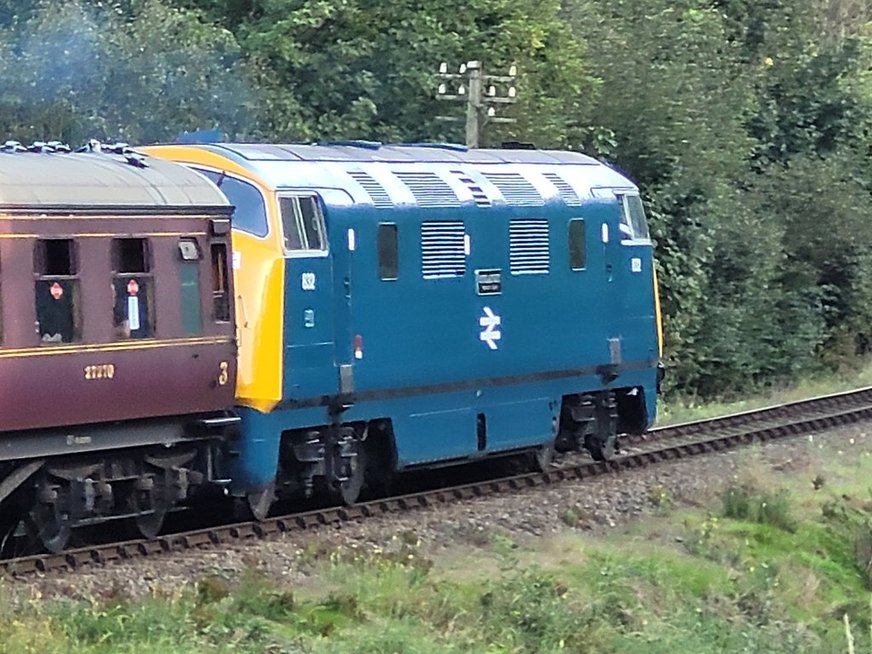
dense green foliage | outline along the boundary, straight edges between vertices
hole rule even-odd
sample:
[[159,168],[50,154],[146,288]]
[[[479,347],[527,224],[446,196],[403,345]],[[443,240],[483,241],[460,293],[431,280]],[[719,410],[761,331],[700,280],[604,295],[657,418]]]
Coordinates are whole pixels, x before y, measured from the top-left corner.
[[487,141],[521,140],[542,146],[581,149],[616,164],[643,187],[657,244],[667,332],[668,390],[708,398],[849,364],[872,348],[872,256],[865,245],[871,206],[867,136],[872,119],[872,45],[867,28],[872,12],[859,0],[445,0],[383,2],[372,0],[93,0],[0,0],[0,127],[18,139],[60,138],[77,143],[91,136],[140,142],[170,139],[183,130],[217,127],[233,138],[283,140],[362,138],[387,141],[462,140],[462,125],[437,120],[439,113],[462,113],[458,105],[440,105],[434,98],[438,63],[480,59],[495,73],[518,63],[520,102],[509,110],[517,124],[488,126]]

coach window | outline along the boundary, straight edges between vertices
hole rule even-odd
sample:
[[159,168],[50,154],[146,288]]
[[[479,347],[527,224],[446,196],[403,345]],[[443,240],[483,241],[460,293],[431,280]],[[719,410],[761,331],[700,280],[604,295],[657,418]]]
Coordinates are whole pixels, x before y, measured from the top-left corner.
[[569,260],[571,270],[577,271],[585,269],[586,265],[585,232],[585,224],[583,219],[571,219],[569,223],[568,243],[569,247]]
[[113,322],[117,338],[124,339],[148,338],[153,336],[154,317],[152,312],[153,282],[150,261],[150,251],[148,241],[142,238],[113,239],[111,246],[113,274],[112,288],[114,297],[113,308]]
[[181,238],[178,244],[178,250],[181,260],[178,268],[179,272],[180,293],[182,326],[187,335],[196,335],[202,333],[201,308],[200,268],[201,252],[196,238]]
[[394,280],[398,279],[398,248],[397,225],[393,223],[382,223],[378,224],[377,241],[378,265],[379,276],[381,280]]
[[38,330],[41,343],[68,343],[79,339],[79,320],[77,307],[78,293],[78,263],[76,243],[69,239],[38,240],[34,253],[35,287],[35,295]]
[[212,277],[213,319],[217,322],[230,322],[230,308],[229,275],[227,263],[227,246],[223,243],[213,243],[211,247],[212,269]]
[[326,250],[326,243],[323,216],[317,198],[313,196],[279,196],[279,203],[281,214],[284,238],[284,248],[286,252],[311,251],[320,252]]

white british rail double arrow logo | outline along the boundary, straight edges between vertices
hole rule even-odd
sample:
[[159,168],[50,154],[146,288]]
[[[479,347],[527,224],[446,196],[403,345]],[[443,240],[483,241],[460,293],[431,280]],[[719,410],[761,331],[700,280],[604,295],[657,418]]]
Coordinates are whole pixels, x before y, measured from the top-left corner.
[[485,306],[483,309],[484,315],[479,318],[479,323],[482,328],[480,335],[480,340],[486,343],[491,350],[498,350],[498,342],[501,338],[501,331],[498,329],[501,324],[501,317],[493,312],[490,307]]

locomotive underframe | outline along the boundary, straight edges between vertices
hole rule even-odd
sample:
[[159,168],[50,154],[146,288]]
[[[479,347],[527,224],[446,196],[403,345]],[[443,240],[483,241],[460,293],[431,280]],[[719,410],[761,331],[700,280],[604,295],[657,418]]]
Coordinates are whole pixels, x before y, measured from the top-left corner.
[[[347,504],[355,503],[364,489],[377,492],[387,486],[398,469],[392,421],[388,417],[366,422],[362,421],[286,431],[282,435],[277,483],[267,491],[280,497],[311,496],[324,489]],[[553,426],[553,442],[513,450],[478,453],[470,457],[440,462],[439,466],[452,466],[482,456],[500,457],[532,452],[532,467],[546,470],[555,450],[562,452],[588,450],[595,460],[607,460],[613,457],[618,448],[618,435],[624,433],[643,433],[648,423],[644,394],[640,386],[562,396],[559,422]],[[486,440],[486,414],[480,414],[477,426],[479,443]],[[426,467],[435,467],[431,461]]]

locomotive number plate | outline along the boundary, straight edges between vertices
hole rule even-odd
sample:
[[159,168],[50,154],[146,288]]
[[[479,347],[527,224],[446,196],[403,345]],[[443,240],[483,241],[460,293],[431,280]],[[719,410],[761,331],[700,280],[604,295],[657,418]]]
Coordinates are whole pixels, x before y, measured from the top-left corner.
[[114,364],[97,364],[84,367],[84,380],[111,379],[115,377],[115,368]]
[[489,295],[497,295],[501,294],[501,269],[488,269],[486,270],[475,270],[476,279],[477,293],[482,296]]

